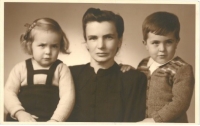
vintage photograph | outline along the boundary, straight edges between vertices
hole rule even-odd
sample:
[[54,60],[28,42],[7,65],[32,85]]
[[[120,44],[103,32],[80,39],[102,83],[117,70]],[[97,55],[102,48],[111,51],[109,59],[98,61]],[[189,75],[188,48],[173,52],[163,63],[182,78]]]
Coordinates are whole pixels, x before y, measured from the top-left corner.
[[69,1],[49,2],[10,2],[3,1],[3,41],[1,45],[3,46],[3,64],[1,69],[3,74],[2,95],[2,100],[1,104],[3,111],[3,124],[10,123],[17,124],[17,122],[48,122],[46,123],[61,122],[71,123],[79,122],[88,123],[97,122],[126,123],[130,122],[139,124],[158,123],[199,123],[199,101],[197,101],[199,96],[199,80],[197,80],[199,71],[199,62],[196,60],[199,55],[196,49],[199,41],[199,20],[197,20],[199,14],[197,2],[176,2],[172,3],[162,2],[158,3],[138,2],[124,2],[120,1],[112,2],[73,2]]

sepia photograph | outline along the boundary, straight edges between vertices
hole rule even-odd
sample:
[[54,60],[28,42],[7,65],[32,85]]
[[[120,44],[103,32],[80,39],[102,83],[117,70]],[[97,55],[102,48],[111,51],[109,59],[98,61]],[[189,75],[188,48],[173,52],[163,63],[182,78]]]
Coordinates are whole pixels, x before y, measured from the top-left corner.
[[182,2],[178,1],[170,2],[163,0],[159,2],[135,1],[124,1],[120,0],[99,2],[101,1],[53,1],[49,2],[45,1],[1,1],[1,32],[3,32],[1,36],[1,85],[1,114],[2,118],[0,124],[16,124],[23,122],[26,124],[34,123],[51,124],[63,124],[105,123],[116,124],[120,123],[127,124],[134,123],[138,124],[169,123],[173,124],[178,123],[199,124],[199,2],[194,0]]

